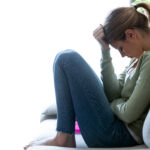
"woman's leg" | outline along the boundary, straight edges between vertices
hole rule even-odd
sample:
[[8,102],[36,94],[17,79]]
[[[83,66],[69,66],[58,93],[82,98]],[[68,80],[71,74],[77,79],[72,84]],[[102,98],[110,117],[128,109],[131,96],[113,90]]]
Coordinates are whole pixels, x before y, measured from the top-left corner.
[[110,105],[104,92],[101,80],[97,76],[91,68],[80,55],[76,52],[72,50],[66,50],[61,52],[56,56],[53,67],[54,71],[54,79],[56,96],[58,116],[57,123],[57,130],[58,132],[55,139],[51,141],[46,141],[48,145],[59,145],[57,141],[61,141],[65,137],[66,141],[72,139],[68,142],[73,144],[74,140],[75,122],[75,118],[77,118],[81,133],[86,143],[90,147],[116,147],[131,146],[137,144],[130,135],[124,124],[119,120],[116,117],[111,110]]
[[76,52],[72,50],[66,50],[59,53],[56,57],[54,63],[54,77],[56,97],[58,114],[57,131],[64,133],[74,134],[75,127],[75,118],[77,118],[80,129],[83,137],[86,143],[90,147],[112,147],[131,146],[137,144],[133,139],[126,128],[123,122],[122,122],[116,118],[111,109],[108,101],[103,89],[102,83],[100,80],[91,68],[80,55]]

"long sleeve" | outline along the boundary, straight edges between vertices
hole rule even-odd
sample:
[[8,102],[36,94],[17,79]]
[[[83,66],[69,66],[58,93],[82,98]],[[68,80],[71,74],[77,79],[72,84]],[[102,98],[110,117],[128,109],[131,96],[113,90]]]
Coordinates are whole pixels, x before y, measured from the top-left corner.
[[[150,105],[150,52],[146,52],[146,53],[142,55],[138,63],[138,65],[134,74],[134,75],[129,76],[125,84],[125,88],[123,91],[124,93],[129,93],[130,91],[131,95],[128,97],[122,98],[114,100],[111,104],[111,107],[113,111],[117,116],[119,118],[125,122],[127,123],[131,123],[137,120],[138,119],[146,112]],[[125,94],[127,95],[129,94]]]
[[117,78],[116,73],[115,75],[114,68],[112,63],[112,59],[110,55],[110,50],[102,50],[102,57],[100,61],[101,73],[101,78],[103,82],[104,88],[104,92],[105,90],[106,95],[110,102],[115,99],[121,97],[121,90],[123,86],[124,82],[125,74],[126,70],[121,74],[120,75],[118,79]]

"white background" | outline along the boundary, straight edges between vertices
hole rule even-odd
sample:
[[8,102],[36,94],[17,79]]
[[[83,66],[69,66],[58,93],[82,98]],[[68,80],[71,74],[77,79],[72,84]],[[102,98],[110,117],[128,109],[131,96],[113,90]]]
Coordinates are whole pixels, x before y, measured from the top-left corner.
[[[99,0],[1,0],[0,3],[0,146],[1,149],[22,149],[25,143],[31,139],[34,134],[39,123],[40,115],[42,109],[50,104],[55,103],[55,98],[52,67],[54,58],[59,51],[70,48],[74,49],[80,53],[92,67],[94,69],[98,76],[100,76],[100,71],[99,62],[101,55],[99,44],[97,42],[93,37],[93,31],[100,23],[103,24],[105,18],[109,11],[119,6],[129,6],[129,0],[109,0],[105,1]],[[115,66],[116,73],[119,74],[128,61],[126,58],[122,59],[120,55],[116,50],[112,50],[113,61]]]

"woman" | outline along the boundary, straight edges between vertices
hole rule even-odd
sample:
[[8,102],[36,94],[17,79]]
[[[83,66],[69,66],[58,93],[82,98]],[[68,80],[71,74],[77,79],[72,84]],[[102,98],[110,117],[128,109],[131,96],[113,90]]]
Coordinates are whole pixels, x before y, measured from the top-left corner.
[[[76,147],[74,131],[75,133],[75,120],[77,118],[81,133],[88,147],[125,147],[132,146],[143,143],[142,134],[142,126],[150,105],[150,50],[150,30],[148,26],[148,18],[137,11],[137,7],[143,7],[150,15],[150,10],[149,6],[143,3],[140,3],[133,7],[123,7],[113,10],[106,19],[104,26],[101,25],[92,33],[100,45],[102,54],[101,63],[101,79],[98,78],[94,72],[81,56],[76,52],[72,50],[66,50],[59,53],[56,57],[54,63],[54,79],[58,114],[57,129],[57,136],[53,139],[45,139],[33,142],[26,146],[25,149],[34,145],[51,145],[67,147]],[[119,80],[115,75],[110,54],[110,45],[119,51],[122,57],[127,56],[131,58],[131,62],[129,65],[119,77]]]

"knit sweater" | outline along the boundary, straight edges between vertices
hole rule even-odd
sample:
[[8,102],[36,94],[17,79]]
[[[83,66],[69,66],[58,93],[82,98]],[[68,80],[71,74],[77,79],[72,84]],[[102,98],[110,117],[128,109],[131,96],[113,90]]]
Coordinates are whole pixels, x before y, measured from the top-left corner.
[[[137,142],[142,143],[143,143],[142,133],[142,129],[145,118],[150,106],[150,51],[148,51],[144,52],[142,56],[138,60],[134,58],[133,58],[129,64],[125,69],[122,74],[121,73],[117,79],[117,77],[114,71],[113,65],[112,63],[112,59],[110,55],[110,50],[102,50],[102,57],[100,62],[101,66],[101,78],[103,82],[104,86],[104,90],[109,101],[111,106],[112,110],[117,117],[124,122],[132,135],[136,140]],[[133,67],[135,63],[137,63],[136,67]]]

